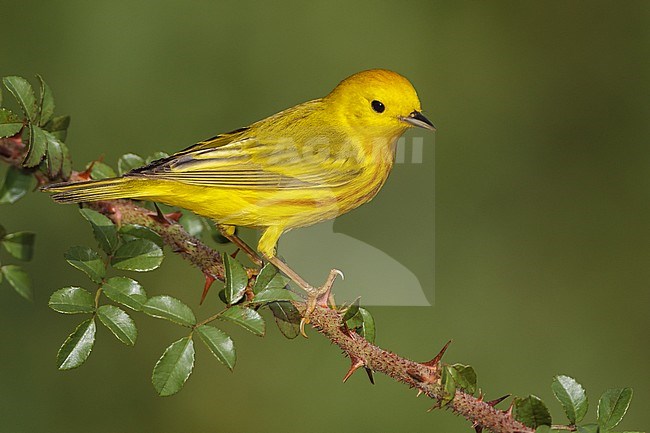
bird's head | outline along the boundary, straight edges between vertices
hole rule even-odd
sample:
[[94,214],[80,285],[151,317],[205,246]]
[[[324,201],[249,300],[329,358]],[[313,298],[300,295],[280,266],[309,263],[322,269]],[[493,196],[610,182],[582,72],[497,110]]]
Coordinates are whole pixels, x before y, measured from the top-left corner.
[[398,136],[410,127],[420,127],[431,130],[435,130],[434,124],[421,114],[421,104],[413,86],[406,78],[392,71],[381,69],[374,69],[357,73],[345,79],[324,99],[335,112],[341,121],[363,133],[390,138]]

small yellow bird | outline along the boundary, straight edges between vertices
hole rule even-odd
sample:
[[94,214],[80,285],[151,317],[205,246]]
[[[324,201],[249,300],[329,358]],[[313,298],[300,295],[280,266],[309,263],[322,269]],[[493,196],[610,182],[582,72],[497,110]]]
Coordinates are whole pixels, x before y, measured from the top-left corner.
[[52,185],[45,188],[58,203],[70,203],[127,198],[150,200],[184,208],[214,220],[225,235],[254,258],[256,253],[234,235],[234,226],[250,227],[264,230],[258,245],[258,252],[309,293],[311,309],[324,293],[328,293],[338,271],[333,270],[324,286],[315,289],[276,256],[276,245],[282,233],[295,228],[308,226],[343,214],[371,200],[386,181],[393,165],[397,139],[411,126],[434,130],[434,125],[421,114],[421,105],[414,87],[406,78],[392,71],[375,69],[357,73],[345,79],[329,95],[290,108],[243,128],[208,139],[170,156],[133,170],[120,177],[102,180]]

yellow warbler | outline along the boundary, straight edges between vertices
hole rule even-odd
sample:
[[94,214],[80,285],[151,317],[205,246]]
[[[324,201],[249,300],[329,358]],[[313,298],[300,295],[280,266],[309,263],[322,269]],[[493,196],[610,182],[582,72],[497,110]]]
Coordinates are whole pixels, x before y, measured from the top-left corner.
[[420,101],[411,83],[401,75],[387,70],[375,69],[357,73],[344,80],[327,96],[300,104],[245,127],[198,143],[182,151],[112,179],[53,185],[45,188],[57,202],[66,203],[129,198],[150,200],[184,208],[214,220],[226,236],[254,255],[234,234],[234,226],[254,227],[263,230],[257,250],[314,297],[327,291],[338,271],[333,270],[327,283],[320,289],[313,288],[275,256],[277,241],[283,232],[333,218],[370,201],[384,184],[392,167],[398,138],[410,127],[416,126],[434,130],[433,124],[421,114]]

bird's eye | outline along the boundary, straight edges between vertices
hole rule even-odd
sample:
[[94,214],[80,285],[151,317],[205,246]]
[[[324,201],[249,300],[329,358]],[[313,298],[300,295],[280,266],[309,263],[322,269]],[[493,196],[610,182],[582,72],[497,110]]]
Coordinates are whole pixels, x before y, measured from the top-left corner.
[[383,113],[385,109],[385,107],[383,103],[377,100],[373,100],[371,103],[371,106],[374,111],[378,113]]

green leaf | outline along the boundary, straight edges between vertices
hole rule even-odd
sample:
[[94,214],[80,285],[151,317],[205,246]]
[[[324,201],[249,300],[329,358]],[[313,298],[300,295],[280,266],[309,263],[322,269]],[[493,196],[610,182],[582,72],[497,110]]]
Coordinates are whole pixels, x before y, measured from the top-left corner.
[[121,156],[118,161],[118,172],[120,176],[136,168],[143,166],[145,163],[144,159],[138,155],[132,153],[128,153]]
[[228,304],[233,304],[238,302],[244,295],[248,282],[248,276],[243,266],[237,260],[232,258],[226,254],[227,255],[223,255],[223,260],[225,271],[225,295]]
[[472,367],[468,365],[458,364],[454,364],[449,367],[451,367],[450,371],[458,387],[464,390],[468,393],[473,395],[476,391],[477,387],[477,377],[475,371]]
[[621,421],[625,415],[629,407],[633,394],[632,388],[625,388],[609,389],[604,392],[599,401],[597,413],[598,423],[603,430],[609,430],[617,426]]
[[357,313],[351,318],[346,321],[346,324],[349,328],[354,329],[369,342],[374,343],[375,337],[376,335],[375,322],[373,317],[369,311],[359,306]]
[[40,118],[39,125],[43,126],[50,121],[54,113],[55,104],[52,92],[49,86],[44,82],[43,78],[39,75],[36,75],[40,83]]
[[153,242],[162,248],[164,244],[161,236],[157,233],[149,228],[148,227],[136,224],[123,224],[119,229],[120,234],[122,235],[123,239],[127,241],[135,239],[147,239]]
[[161,248],[152,241],[145,239],[136,239],[125,243],[118,248],[113,257],[111,262],[113,267],[123,270],[127,270],[141,272],[151,271],[159,267],[163,260],[163,252]]
[[290,278],[286,277],[286,276],[279,272],[278,272],[264,288],[267,289],[283,288],[287,288],[288,290],[289,281],[290,283]]
[[61,177],[65,180],[69,179],[72,173],[72,164],[68,149],[66,145],[61,141],[62,158],[63,158],[61,170]]
[[5,86],[17,100],[26,117],[31,121],[36,121],[38,112],[37,109],[36,98],[32,87],[26,79],[18,76],[7,76],[2,79]]
[[27,272],[20,267],[15,265],[7,265],[0,268],[0,272],[4,275],[4,277],[17,293],[27,300],[32,301],[33,299],[33,290],[31,286],[31,281]]
[[123,343],[130,346],[134,345],[137,338],[137,329],[134,322],[126,312],[116,306],[108,305],[98,307],[97,314],[101,322]]
[[65,314],[92,313],[95,311],[94,296],[88,291],[79,287],[65,287],[54,292],[49,299],[48,306],[55,311]]
[[577,426],[577,432],[580,433],[599,433],[599,428],[598,424],[592,423],[588,424],[586,424]]
[[346,322],[354,317],[359,311],[359,298],[358,298],[348,307],[347,307],[346,311],[343,317],[343,321]]
[[146,164],[149,164],[155,161],[169,157],[170,156],[166,152],[158,151],[153,153],[153,154],[146,158]]
[[57,116],[52,118],[43,128],[48,131],[53,135],[59,140],[63,142],[67,139],[67,129],[69,128],[70,120],[70,116],[66,115],[64,116]]
[[205,344],[213,355],[222,363],[227,366],[231,370],[233,370],[236,360],[236,355],[233,341],[231,339],[228,335],[219,329],[208,325],[201,325],[197,330],[201,339]]
[[515,418],[524,424],[532,428],[536,428],[541,425],[551,425],[552,419],[550,414],[546,406],[541,399],[533,395],[529,395],[528,397],[522,398],[515,398],[514,402]]
[[34,188],[35,180],[32,175],[11,165],[7,170],[4,182],[0,190],[0,204],[13,204]]
[[138,282],[130,278],[118,276],[109,278],[102,286],[103,293],[111,300],[115,302],[123,305],[135,311],[141,311],[143,306],[147,300],[147,294]]
[[360,329],[363,325],[363,318],[360,313],[354,316],[346,321],[345,323],[348,328],[356,330]]
[[118,245],[118,240],[117,229],[113,222],[107,217],[100,213],[88,208],[83,208],[79,210],[82,216],[91,224],[94,235],[100,246],[108,255],[114,252]]
[[582,386],[574,379],[570,377],[562,375],[554,376],[551,386],[553,393],[562,406],[570,423],[574,425],[582,420],[586,414],[588,409],[588,402],[586,393]]
[[449,403],[454,399],[456,391],[456,383],[453,376],[451,372],[453,370],[451,366],[445,366],[442,371],[441,380],[441,385],[443,390],[443,394],[439,400],[440,404],[444,406]]
[[63,255],[69,264],[85,273],[91,280],[100,284],[105,276],[105,266],[97,252],[90,248],[82,246],[73,246]]
[[268,288],[269,284],[274,276],[278,274],[278,270],[270,263],[266,263],[262,268],[258,274],[255,281],[253,288],[254,293],[256,294],[265,289]]
[[152,378],[152,382],[156,390],[160,396],[168,396],[177,393],[183,386],[192,371],[194,362],[194,353],[193,341],[188,337],[184,337],[170,345],[165,351],[154,367]]
[[301,320],[301,315],[294,305],[289,302],[282,301],[280,302],[275,302],[268,304],[275,318],[276,323],[280,331],[286,338],[291,339],[295,338],[299,335],[300,331],[299,325]]
[[40,164],[47,151],[47,137],[44,130],[34,124],[30,123],[29,126],[29,150],[23,161],[22,165],[26,167],[34,167]]
[[60,348],[57,354],[57,365],[60,370],[66,370],[78,367],[84,363],[90,354],[94,344],[96,327],[94,320],[91,318],[81,323],[67,338]]
[[90,166],[92,163],[92,167],[90,172],[91,178],[97,180],[116,177],[115,171],[108,165],[100,161],[94,161],[88,165],[86,169],[90,168]]
[[302,301],[302,298],[295,293],[290,290],[281,288],[279,289],[265,289],[260,292],[253,298],[252,302],[257,303],[265,303],[277,301]]
[[263,336],[265,332],[265,322],[258,312],[252,309],[239,306],[232,306],[224,311],[221,315],[220,318],[234,323],[259,336]]
[[14,232],[16,233],[9,234],[4,237],[1,242],[5,249],[14,257],[20,260],[27,261],[31,260],[33,256],[35,236],[35,234],[31,232]]
[[22,129],[23,125],[22,119],[9,110],[8,109],[0,108],[0,137],[9,137],[13,136],[18,133]]
[[289,279],[283,276],[271,263],[267,263],[261,270],[256,279],[253,289],[255,294],[267,289],[281,289],[285,288],[289,281]]
[[179,300],[169,296],[163,295],[150,298],[143,306],[142,311],[153,317],[165,319],[184,326],[191,327],[196,324],[196,319],[191,309],[185,304]]
[[64,149],[65,145],[57,138],[52,134],[46,131],[42,131],[45,133],[47,149],[46,160],[48,171],[51,177],[56,177],[63,171],[64,157]]
[[371,343],[374,343],[376,334],[376,330],[374,318],[370,312],[360,306],[359,311],[362,317],[362,325],[359,331],[361,336]]

